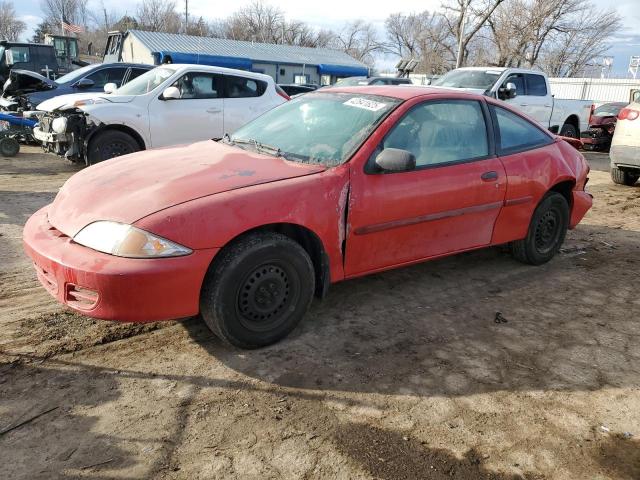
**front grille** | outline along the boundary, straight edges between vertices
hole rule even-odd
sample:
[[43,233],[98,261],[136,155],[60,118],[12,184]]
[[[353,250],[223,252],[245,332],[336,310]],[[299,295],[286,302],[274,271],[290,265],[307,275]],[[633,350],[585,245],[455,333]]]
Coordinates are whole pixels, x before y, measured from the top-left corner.
[[90,310],[96,306],[100,295],[96,291],[82,287],[67,282],[65,290],[65,303],[72,307],[82,310]]
[[35,271],[36,269],[37,276],[42,285],[53,295],[57,295],[58,289],[58,284],[54,274],[34,263]]

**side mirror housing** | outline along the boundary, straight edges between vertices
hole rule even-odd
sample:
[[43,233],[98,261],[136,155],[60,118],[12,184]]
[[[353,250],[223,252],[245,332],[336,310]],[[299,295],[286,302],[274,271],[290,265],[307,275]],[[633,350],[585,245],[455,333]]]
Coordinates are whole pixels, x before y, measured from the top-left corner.
[[384,172],[400,172],[413,170],[416,166],[416,158],[412,153],[406,150],[391,148],[387,148],[378,154],[375,160],[376,166]]
[[94,86],[96,83],[92,80],[88,78],[84,78],[80,80],[76,83],[76,87],[82,89],[90,88]]
[[107,83],[104,87],[104,91],[105,93],[110,94],[114,92],[118,88],[116,84],[114,83]]
[[499,98],[503,100],[511,99],[516,97],[517,93],[517,89],[516,85],[512,82],[508,82],[505,86],[499,89]]
[[171,87],[166,88],[163,92],[160,97],[161,100],[176,100],[181,98],[180,90],[176,87],[171,86]]

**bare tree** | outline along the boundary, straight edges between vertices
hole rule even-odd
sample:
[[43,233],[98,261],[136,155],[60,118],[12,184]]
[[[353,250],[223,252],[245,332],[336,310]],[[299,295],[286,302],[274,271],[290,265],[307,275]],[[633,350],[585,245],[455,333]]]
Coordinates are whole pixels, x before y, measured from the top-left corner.
[[444,16],[451,35],[455,38],[457,47],[456,54],[456,68],[461,67],[465,62],[468,52],[469,44],[482,27],[484,27],[487,22],[498,6],[506,0],[451,0],[451,3],[444,6],[445,12]]
[[446,72],[455,60],[455,41],[448,31],[442,15],[437,13],[424,12],[406,15],[399,13],[390,15],[385,22],[387,37],[387,42],[385,46],[385,51],[406,59],[414,59],[419,61],[417,72],[434,74]]
[[59,25],[62,18],[77,24],[86,25],[88,16],[88,12],[87,8],[88,0],[41,0],[41,8],[46,19],[55,24],[56,23]]
[[0,39],[5,39],[13,41],[17,41],[19,37],[26,29],[26,25],[24,21],[19,20],[16,13],[12,2],[6,1],[0,1]]
[[373,25],[362,20],[357,20],[345,25],[343,29],[337,33],[331,45],[335,48],[344,51],[354,58],[371,66],[373,65],[375,60],[374,54],[384,51],[384,44],[378,38],[377,33]]
[[157,32],[161,32],[176,33],[180,32],[181,26],[181,16],[176,10],[176,3],[171,0],[144,0],[138,5],[137,12],[137,21],[140,29]]

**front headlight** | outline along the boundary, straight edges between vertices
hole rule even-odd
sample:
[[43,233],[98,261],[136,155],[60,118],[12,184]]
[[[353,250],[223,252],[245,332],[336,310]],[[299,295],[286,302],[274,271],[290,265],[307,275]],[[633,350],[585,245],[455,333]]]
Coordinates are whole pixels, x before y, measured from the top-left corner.
[[73,239],[76,243],[101,252],[117,256],[131,258],[155,258],[183,256],[192,253],[190,249],[127,224],[108,221],[98,221],[88,225],[75,235]]
[[88,99],[83,99],[74,101],[72,105],[67,105],[63,108],[72,107],[78,107],[98,104],[109,103],[109,101],[103,98],[86,98]]
[[68,121],[66,117],[58,117],[53,120],[51,124],[51,129],[52,127],[53,131],[59,134],[65,133],[67,126]]

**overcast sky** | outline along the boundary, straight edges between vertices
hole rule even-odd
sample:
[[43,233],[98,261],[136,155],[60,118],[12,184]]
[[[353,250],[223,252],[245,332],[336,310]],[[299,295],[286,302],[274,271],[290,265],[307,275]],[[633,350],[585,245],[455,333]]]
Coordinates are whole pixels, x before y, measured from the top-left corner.
[[[374,23],[382,30],[385,18],[390,14],[398,12],[407,13],[425,10],[439,10],[443,0],[395,0],[388,2],[373,2],[369,0],[324,0],[316,1],[294,0],[274,0],[269,3],[281,8],[289,19],[303,20],[316,27],[337,29],[346,22],[361,18]],[[610,55],[614,56],[614,70],[618,75],[626,72],[630,55],[640,55],[640,0],[594,0],[598,8],[615,8],[623,18],[625,27],[614,40]],[[189,9],[191,14],[209,19],[225,17],[250,0],[231,1],[189,0]],[[34,28],[42,19],[40,0],[13,0],[18,15],[29,25],[24,37],[31,37]],[[107,7],[115,10],[122,14],[135,14],[135,0],[106,0]],[[98,8],[100,4],[99,0],[90,0],[90,8]],[[177,0],[178,8],[182,8],[185,0]]]

